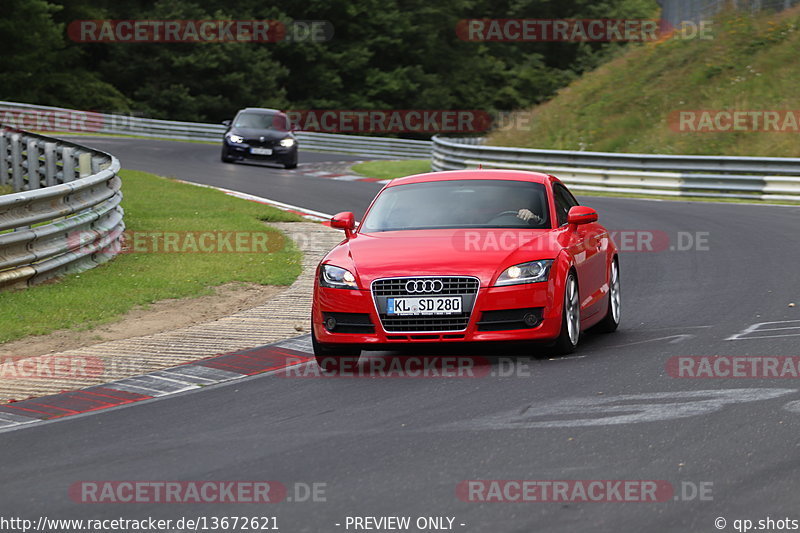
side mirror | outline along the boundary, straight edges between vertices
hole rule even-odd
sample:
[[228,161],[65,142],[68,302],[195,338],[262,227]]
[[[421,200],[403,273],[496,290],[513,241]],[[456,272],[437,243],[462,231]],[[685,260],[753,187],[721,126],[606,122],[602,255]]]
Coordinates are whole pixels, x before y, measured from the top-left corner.
[[353,212],[342,212],[333,216],[330,221],[331,227],[344,230],[345,234],[348,239],[352,237],[353,232],[355,228],[355,220]]
[[231,125],[232,121],[230,120],[225,120],[221,122],[223,123],[222,124],[228,127]]
[[592,208],[584,206],[573,206],[568,213],[568,224],[572,226],[576,226],[590,223],[597,222],[598,218],[597,212]]

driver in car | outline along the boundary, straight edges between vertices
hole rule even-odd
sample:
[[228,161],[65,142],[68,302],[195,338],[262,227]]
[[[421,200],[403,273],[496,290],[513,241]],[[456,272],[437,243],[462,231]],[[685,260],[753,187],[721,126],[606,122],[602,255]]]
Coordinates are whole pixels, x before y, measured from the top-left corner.
[[516,216],[522,220],[531,223],[536,224],[540,224],[544,221],[542,217],[534,213],[530,209],[522,208],[517,212]]

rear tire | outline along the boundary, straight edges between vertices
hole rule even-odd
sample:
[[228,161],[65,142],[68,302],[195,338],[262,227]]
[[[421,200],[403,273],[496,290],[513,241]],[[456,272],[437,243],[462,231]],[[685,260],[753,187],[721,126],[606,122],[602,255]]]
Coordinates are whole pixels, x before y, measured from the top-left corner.
[[611,333],[617,330],[620,324],[621,308],[621,297],[618,262],[617,259],[614,259],[609,276],[609,303],[606,316],[596,325],[597,331],[604,333]]
[[361,350],[358,346],[346,345],[339,346],[319,343],[316,338],[312,324],[312,344],[315,357],[317,363],[322,370],[328,372],[336,372],[342,369],[354,369],[357,364],[360,357]]
[[566,355],[574,352],[578,344],[580,337],[580,305],[577,280],[575,272],[569,271],[565,285],[564,300],[562,312],[562,320],[561,331],[554,345],[555,352],[560,355]]

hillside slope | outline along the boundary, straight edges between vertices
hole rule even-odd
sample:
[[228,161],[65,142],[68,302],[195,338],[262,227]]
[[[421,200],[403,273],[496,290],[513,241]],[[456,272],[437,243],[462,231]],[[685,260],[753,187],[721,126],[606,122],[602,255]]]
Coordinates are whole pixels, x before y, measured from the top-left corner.
[[[495,145],[553,149],[682,154],[709,154],[777,156],[800,156],[800,76],[800,30],[800,7],[785,12],[754,17],[743,14],[724,14],[714,21],[710,40],[668,40],[629,47],[622,55],[573,83],[548,102],[522,114],[529,121],[528,128],[517,127],[493,132],[488,143]],[[680,111],[711,111],[707,114],[697,113],[681,126]],[[725,112],[740,111],[736,122]],[[692,126],[716,131],[691,131]],[[763,119],[771,120],[765,131]],[[759,113],[745,116],[742,111]],[[703,118],[712,122],[700,123]]]

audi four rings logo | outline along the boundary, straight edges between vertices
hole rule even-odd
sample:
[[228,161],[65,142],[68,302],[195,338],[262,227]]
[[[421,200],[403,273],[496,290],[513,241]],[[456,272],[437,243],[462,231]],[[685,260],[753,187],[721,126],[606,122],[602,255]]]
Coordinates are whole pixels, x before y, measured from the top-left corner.
[[408,293],[437,293],[443,291],[443,282],[440,280],[425,280],[422,279],[418,280],[410,280],[406,283],[405,288]]

